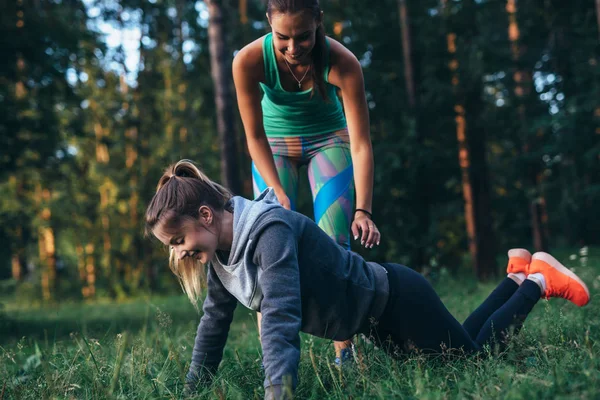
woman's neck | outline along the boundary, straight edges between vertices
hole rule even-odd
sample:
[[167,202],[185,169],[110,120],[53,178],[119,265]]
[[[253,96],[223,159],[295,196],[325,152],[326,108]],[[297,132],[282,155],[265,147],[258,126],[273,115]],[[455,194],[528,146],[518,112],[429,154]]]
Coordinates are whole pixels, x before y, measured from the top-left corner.
[[233,238],[233,213],[227,211],[223,211],[221,218],[219,235],[217,248],[220,250],[228,251],[232,250],[231,249]]

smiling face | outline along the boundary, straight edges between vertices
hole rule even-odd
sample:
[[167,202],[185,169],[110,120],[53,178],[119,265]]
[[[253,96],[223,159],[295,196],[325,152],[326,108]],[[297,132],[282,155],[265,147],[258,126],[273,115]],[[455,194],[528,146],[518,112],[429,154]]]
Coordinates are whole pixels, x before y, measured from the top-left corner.
[[273,41],[275,49],[282,55],[289,64],[308,64],[310,61],[311,53],[315,45],[316,37],[316,31],[320,23],[313,16],[309,11],[301,11],[293,13],[284,13],[274,12],[269,19],[273,34]]
[[174,219],[166,219],[165,223],[161,223],[153,230],[153,234],[165,245],[173,248],[176,256],[181,260],[187,257],[193,258],[205,264],[212,260],[218,247],[218,236],[213,223],[213,215],[207,207],[203,206],[200,210],[200,216],[197,220],[190,217]]

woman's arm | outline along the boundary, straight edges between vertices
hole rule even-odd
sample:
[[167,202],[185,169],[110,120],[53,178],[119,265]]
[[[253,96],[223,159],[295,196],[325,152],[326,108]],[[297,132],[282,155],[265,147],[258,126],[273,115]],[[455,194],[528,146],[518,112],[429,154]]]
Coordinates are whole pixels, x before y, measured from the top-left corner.
[[228,292],[221,282],[211,266],[209,266],[207,276],[207,295],[203,305],[203,315],[198,327],[193,350],[191,363],[186,378],[186,389],[191,392],[195,391],[197,386],[208,384],[216,372],[222,358],[223,350],[226,342],[237,301],[235,297]]
[[259,82],[264,79],[264,69],[262,57],[262,38],[243,48],[235,57],[232,66],[238,105],[244,128],[250,155],[266,184],[274,189],[279,202],[286,208],[290,210],[290,202],[283,188],[278,175],[271,150],[264,129],[261,102],[262,97]]
[[261,340],[263,351],[263,362],[265,369],[265,399],[278,398],[286,391],[285,384],[287,378],[291,384],[291,390],[295,389],[297,382],[298,367],[300,356],[300,331],[302,323],[302,307],[297,247],[296,237],[291,227],[282,222],[267,225],[256,239],[255,262],[263,272],[259,276],[259,283],[263,297],[260,307],[262,315]]
[[[329,78],[330,82],[341,89],[344,107],[350,139],[351,155],[354,168],[354,177],[356,192],[356,209],[362,209],[372,213],[372,207],[374,164],[373,152],[370,137],[369,114],[366,99],[362,69],[358,60],[350,51],[336,41],[330,39],[331,47],[331,72]],[[371,219],[369,214],[356,210],[351,228],[355,239],[362,230],[361,243],[370,248],[379,243],[380,239],[380,234],[375,224]]]

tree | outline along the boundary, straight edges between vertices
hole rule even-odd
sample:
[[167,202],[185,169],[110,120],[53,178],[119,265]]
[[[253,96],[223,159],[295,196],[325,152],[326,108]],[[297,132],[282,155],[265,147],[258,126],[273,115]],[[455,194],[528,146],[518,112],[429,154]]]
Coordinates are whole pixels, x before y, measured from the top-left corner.
[[417,178],[414,182],[413,196],[414,200],[412,206],[417,216],[417,232],[419,245],[416,250],[415,265],[420,268],[426,265],[429,261],[431,254],[427,254],[429,234],[431,228],[430,215],[430,198],[431,194],[428,167],[427,152],[425,151],[427,139],[421,121],[423,117],[420,110],[417,92],[417,84],[415,78],[415,65],[412,47],[411,23],[406,0],[398,0],[399,19],[402,35],[401,34],[404,70],[404,77],[406,92],[416,147],[423,150],[413,153],[415,159],[412,164]]
[[[95,36],[87,31],[85,14],[80,0],[61,5],[48,2],[8,2],[0,22],[0,47],[6,56],[0,67],[0,145],[3,149],[3,155],[0,159],[0,178],[2,189],[7,189],[5,203],[0,212],[0,219],[3,233],[10,238],[11,258],[13,277],[22,280],[27,270],[26,265],[30,259],[38,259],[44,268],[46,288],[43,296],[50,298],[56,258],[54,215],[52,207],[56,194],[48,189],[54,181],[53,173],[58,163],[68,156],[66,137],[80,133],[81,120],[76,110],[79,100],[67,75],[76,79],[81,69],[76,60],[94,57],[82,43],[95,41]],[[26,250],[37,239],[39,244],[36,256]]]
[[238,167],[238,154],[236,142],[236,133],[234,115],[234,104],[231,86],[231,63],[229,47],[226,36],[227,28],[225,24],[226,20],[225,13],[225,5],[219,0],[207,0],[209,15],[209,24],[208,31],[211,60],[211,75],[213,79],[215,100],[217,116],[217,127],[221,149],[221,181],[235,193],[240,193],[241,189]]
[[[532,114],[528,109],[531,102],[531,93],[533,89],[532,74],[530,70],[526,68],[522,58],[526,49],[519,42],[520,34],[517,16],[517,0],[508,0],[506,7],[509,19],[508,30],[508,36],[511,43],[511,52],[514,65],[513,70],[515,109],[517,115],[518,129],[522,142],[521,148],[524,153],[536,154],[539,147],[539,134],[533,135],[528,133],[528,116]],[[546,209],[546,202],[542,188],[542,181],[543,177],[539,161],[534,155],[533,160],[527,163],[525,180],[532,196],[529,208],[530,212],[533,248],[537,251],[548,251],[548,235],[546,225],[547,218]],[[538,129],[539,133],[543,133],[543,129]]]
[[600,0],[596,0],[596,13],[598,32],[599,38],[600,40]]
[[[456,25],[462,27],[462,38],[453,32],[451,24],[447,34],[447,49],[452,58],[449,64],[452,74],[452,84],[455,90],[456,102],[454,109],[456,113],[456,132],[459,148],[459,163],[461,170],[466,223],[469,240],[469,249],[474,270],[479,279],[486,279],[496,274],[495,250],[495,241],[492,226],[492,216],[489,189],[489,178],[487,174],[485,127],[480,121],[482,110],[482,67],[477,55],[479,49],[476,42],[477,26],[475,17],[476,9],[475,1],[465,0],[454,19],[461,17],[468,20]],[[444,10],[448,22],[452,21],[450,7],[446,3]],[[464,47],[459,49],[459,42]]]

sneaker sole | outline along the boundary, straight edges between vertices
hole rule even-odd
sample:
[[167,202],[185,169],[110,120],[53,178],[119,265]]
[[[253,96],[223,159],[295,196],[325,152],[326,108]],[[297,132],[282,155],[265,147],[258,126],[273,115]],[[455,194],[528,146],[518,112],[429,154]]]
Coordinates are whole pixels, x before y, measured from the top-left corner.
[[516,248],[517,249],[512,249],[508,251],[508,255],[509,259],[514,257],[523,259],[527,261],[531,260],[532,256],[530,252],[526,249]]
[[546,263],[553,268],[566,275],[572,279],[577,282],[583,287],[586,292],[588,299],[587,304],[590,299],[590,293],[588,288],[586,284],[573,272],[569,269],[564,266],[557,260],[549,254],[544,252],[536,252],[532,257],[532,261],[536,259],[542,261]]
[[[528,250],[520,248],[516,248],[508,250],[508,266],[506,271],[510,274],[523,273],[527,276],[529,266],[531,259],[532,255]],[[523,270],[518,270],[516,271],[510,268],[513,264],[510,261],[516,259],[522,260],[528,264],[525,265]]]

